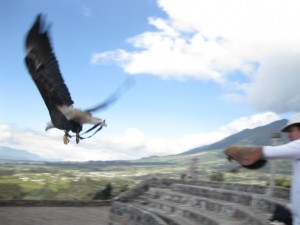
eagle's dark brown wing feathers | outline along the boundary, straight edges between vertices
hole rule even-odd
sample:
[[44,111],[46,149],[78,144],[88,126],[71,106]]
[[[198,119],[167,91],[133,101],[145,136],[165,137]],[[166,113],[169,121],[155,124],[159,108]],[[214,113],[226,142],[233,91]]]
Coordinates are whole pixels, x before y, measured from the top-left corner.
[[56,111],[56,105],[72,105],[73,103],[71,96],[66,85],[65,84],[59,69],[58,63],[51,47],[47,31],[40,15],[38,15],[34,24],[30,30],[27,36],[26,41],[26,51],[27,53],[25,59],[26,64],[31,76],[39,90],[48,109],[50,114],[53,110]]

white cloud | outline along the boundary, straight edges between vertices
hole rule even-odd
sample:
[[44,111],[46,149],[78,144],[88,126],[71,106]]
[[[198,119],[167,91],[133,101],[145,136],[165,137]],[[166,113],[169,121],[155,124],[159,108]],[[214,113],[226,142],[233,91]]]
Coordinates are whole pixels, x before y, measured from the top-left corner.
[[229,71],[235,67],[241,67],[243,70],[249,67],[235,55],[232,51],[225,48],[226,43],[223,43],[218,40],[208,40],[200,33],[196,33],[187,38],[172,28],[168,22],[158,18],[156,19],[152,18],[148,21],[159,30],[156,32],[146,32],[130,39],[129,42],[139,50],[132,52],[127,52],[123,50],[105,52],[92,55],[92,63],[96,64],[106,62],[112,59],[121,64],[127,73],[134,74],[138,74],[145,73],[155,75],[164,78],[172,78],[183,79],[187,77],[192,77],[206,80],[211,79],[220,83],[224,82],[223,71]]
[[[175,5],[172,0],[158,0],[158,6],[167,13],[168,18],[149,18],[149,24],[153,25],[156,30],[151,32],[145,32],[129,39],[129,41],[136,49],[132,51],[121,50],[98,53],[93,56],[92,63],[100,63],[109,59],[117,62],[129,74],[149,74],[167,79],[181,79],[192,78],[202,80],[212,80],[225,87],[224,99],[247,99],[252,106],[260,110],[283,112],[300,110],[300,100],[298,96],[296,84],[300,82],[298,62],[300,58],[300,27],[297,23],[300,19],[300,2],[296,0],[254,0],[250,1],[240,0],[213,0],[209,1],[201,0],[178,0]],[[235,80],[230,75],[236,71],[241,71],[239,78]],[[240,78],[244,76],[248,79]]]
[[88,17],[92,17],[92,11],[90,7],[86,6],[85,7],[84,5],[80,7],[79,12],[81,14],[84,16],[90,18]]
[[248,128],[249,129],[253,129],[253,128],[265,125],[280,119],[278,115],[272,112],[265,112],[267,113],[257,114],[256,114],[250,117],[242,117],[238,119],[235,120],[227,125],[220,128],[220,132],[221,131],[226,134],[233,134],[241,131]]
[[296,111],[300,111],[300,96],[298,92],[299,88],[300,78],[300,63],[299,65],[300,57],[300,50],[298,53],[282,52],[275,54],[264,61],[265,63],[261,67],[253,83],[249,84],[247,89],[248,95],[248,99],[251,104],[256,106],[260,110],[266,110],[271,109],[277,112]]
[[101,160],[137,159],[143,157],[153,155],[168,155],[180,153],[187,150],[216,142],[228,136],[248,128],[253,128],[268,124],[280,118],[275,114],[270,112],[268,113],[259,114],[249,117],[242,117],[220,128],[216,131],[206,133],[184,134],[182,136],[167,139],[159,137],[148,137],[140,130],[136,128],[130,128],[124,131],[124,134],[120,136],[107,136],[103,135],[95,136],[90,139],[83,140],[77,145],[73,138],[68,145],[64,145],[62,141],[63,132],[58,130],[52,130],[49,132],[40,132],[29,130],[21,130],[18,128],[10,126],[4,124],[0,124],[0,146],[4,146],[16,149],[24,150],[38,155],[43,158],[69,160],[76,161]]
[[245,101],[245,97],[242,95],[238,93],[234,92],[231,92],[227,93],[222,96],[221,97],[222,100],[229,102],[243,102]]

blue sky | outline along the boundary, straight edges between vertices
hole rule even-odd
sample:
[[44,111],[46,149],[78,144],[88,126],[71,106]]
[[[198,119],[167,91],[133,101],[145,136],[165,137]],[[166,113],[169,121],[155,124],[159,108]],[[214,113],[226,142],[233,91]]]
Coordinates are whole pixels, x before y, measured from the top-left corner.
[[[29,0],[1,0],[0,5],[0,24],[1,28],[0,45],[0,146],[24,150],[46,158],[66,160],[91,160],[132,159],[153,155],[165,155],[178,153],[216,141],[247,128],[253,128],[286,117],[300,109],[299,87],[300,34],[299,17],[300,4],[295,0],[279,1],[259,0],[245,1],[241,5],[239,0],[198,0],[177,0],[175,5],[172,0],[93,0],[87,1],[55,0],[51,1]],[[50,119],[45,105],[24,64],[24,37],[39,12],[46,14],[46,20],[50,25],[50,38],[62,73],[77,108],[86,109],[106,99],[125,80],[130,77],[134,79],[134,85],[114,104],[106,110],[98,112],[94,115],[107,120],[108,126],[91,139],[82,141],[78,146],[73,139],[67,147],[62,141],[63,131],[55,130],[44,132],[46,124]]]

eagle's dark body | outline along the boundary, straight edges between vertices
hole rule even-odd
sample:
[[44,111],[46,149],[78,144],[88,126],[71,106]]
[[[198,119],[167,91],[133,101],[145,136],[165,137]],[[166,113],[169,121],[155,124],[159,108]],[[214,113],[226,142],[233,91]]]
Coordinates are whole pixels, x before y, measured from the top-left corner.
[[57,128],[65,131],[64,142],[66,145],[68,142],[68,137],[71,137],[68,132],[73,131],[76,135],[77,144],[81,138],[80,133],[82,130],[82,126],[86,123],[95,125],[93,128],[99,127],[100,129],[107,124],[103,120],[92,116],[91,112],[104,108],[117,99],[120,94],[120,88],[109,98],[104,102],[97,106],[91,109],[83,111],[73,107],[73,101],[66,85],[60,72],[58,63],[51,46],[49,39],[48,32],[42,19],[42,15],[39,14],[27,35],[25,44],[26,50],[25,62],[29,72],[39,91],[48,109],[52,121],[47,126],[46,130],[52,128]]

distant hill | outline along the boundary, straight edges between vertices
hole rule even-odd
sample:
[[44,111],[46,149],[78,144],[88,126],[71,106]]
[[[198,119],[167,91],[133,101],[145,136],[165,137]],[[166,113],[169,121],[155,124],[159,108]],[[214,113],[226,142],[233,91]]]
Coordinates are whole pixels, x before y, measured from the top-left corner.
[[271,123],[267,125],[258,127],[253,129],[246,129],[236,134],[230,136],[222,140],[212,144],[203,146],[189,150],[178,155],[189,155],[211,150],[216,150],[223,149],[231,145],[271,145],[271,134],[275,132],[279,132],[281,133],[281,137],[280,142],[283,143],[287,143],[288,141],[287,135],[279,131],[287,122],[286,118],[282,120],[279,120]]
[[42,161],[46,160],[34,154],[28,152],[24,150],[18,150],[6,147],[1,147],[0,145],[0,160],[19,160],[36,161]]

